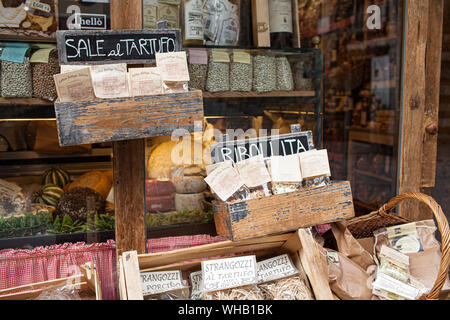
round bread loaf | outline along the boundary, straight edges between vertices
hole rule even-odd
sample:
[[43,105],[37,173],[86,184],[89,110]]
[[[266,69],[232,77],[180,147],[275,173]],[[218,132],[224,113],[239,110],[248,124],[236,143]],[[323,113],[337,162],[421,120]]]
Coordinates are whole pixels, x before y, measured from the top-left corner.
[[178,177],[176,178],[172,181],[175,187],[176,193],[183,194],[187,194],[200,193],[204,191],[206,189],[207,185],[202,176],[185,176],[183,177]]
[[182,194],[176,193],[175,196],[175,207],[176,211],[180,211],[181,212],[185,210],[190,211],[199,210],[203,210],[204,208],[204,197],[203,193],[186,194]]

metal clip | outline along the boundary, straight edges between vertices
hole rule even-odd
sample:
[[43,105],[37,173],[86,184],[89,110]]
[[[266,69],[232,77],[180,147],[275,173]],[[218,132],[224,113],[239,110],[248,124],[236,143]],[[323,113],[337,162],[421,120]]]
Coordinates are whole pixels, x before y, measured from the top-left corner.
[[264,32],[268,30],[268,24],[265,22],[261,22],[257,23],[257,31],[260,32]]

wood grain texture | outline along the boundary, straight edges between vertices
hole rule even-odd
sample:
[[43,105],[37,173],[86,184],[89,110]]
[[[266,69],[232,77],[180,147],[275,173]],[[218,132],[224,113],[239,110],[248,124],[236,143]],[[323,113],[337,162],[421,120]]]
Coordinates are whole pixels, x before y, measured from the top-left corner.
[[330,288],[328,278],[328,267],[326,257],[319,250],[319,246],[313,237],[309,229],[299,229],[297,233],[301,243],[301,246],[299,250],[300,259],[303,267],[310,281],[316,300],[334,300],[333,295]]
[[[425,69],[429,19],[429,0],[411,0],[407,2],[406,11],[405,45],[404,52],[404,69],[403,77],[404,83],[401,131],[400,152],[400,165],[398,193],[401,194],[414,191],[418,192],[422,183],[422,155],[424,150],[422,141],[424,133],[422,132],[425,110],[426,84],[426,73]],[[424,218],[419,209],[419,204],[408,201],[400,204],[399,209],[399,214],[412,220],[420,220]]]
[[[252,0],[251,4],[252,10],[252,18],[253,40],[255,47],[270,47],[270,41],[269,18],[269,9],[267,0]],[[258,24],[266,24],[267,28],[264,32],[258,32]]]
[[426,54],[426,91],[423,126],[422,130],[423,136],[422,173],[422,187],[434,187],[436,174],[437,148],[437,142],[438,136],[437,131],[428,131],[427,128],[432,128],[433,124],[437,128],[438,124],[440,84],[441,68],[442,43],[443,31],[443,20],[444,0],[429,0],[429,17],[428,32]]
[[129,251],[122,254],[122,259],[127,296],[128,300],[143,300],[143,295],[141,281],[137,252],[135,251]]
[[111,29],[142,29],[142,0],[110,0],[111,22]]
[[351,187],[348,181],[334,182],[328,186],[301,190],[301,191],[282,194],[230,204],[222,205],[215,202],[213,208],[217,234],[224,236],[234,241],[291,231],[301,228],[348,219],[354,217],[354,211]]
[[144,139],[139,139],[121,142],[113,142],[113,149],[114,190],[115,208],[115,223],[116,245],[117,258],[125,251],[135,250],[139,253],[145,253],[146,229],[144,212],[145,214],[145,143]]
[[194,131],[194,121],[203,121],[203,108],[202,91],[195,90],[183,93],[169,94],[151,96],[105,99],[83,102],[56,102],[55,107],[60,145],[65,146],[137,139],[155,136],[170,135],[175,129],[183,128],[191,132]]

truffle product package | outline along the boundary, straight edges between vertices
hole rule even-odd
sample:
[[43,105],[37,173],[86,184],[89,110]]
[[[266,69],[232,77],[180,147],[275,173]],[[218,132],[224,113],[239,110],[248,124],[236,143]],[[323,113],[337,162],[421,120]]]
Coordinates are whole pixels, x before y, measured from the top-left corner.
[[257,267],[255,255],[235,257],[202,261],[201,263],[203,300],[263,300],[264,298],[261,290],[256,286],[257,282]]
[[313,300],[313,296],[311,290],[308,285],[306,278],[302,277],[298,269],[296,268],[287,254],[285,254],[263,260],[257,263],[258,281],[257,287],[264,293],[264,300]]
[[160,69],[162,82],[163,82],[163,93],[178,93],[188,91],[188,83],[190,79],[187,62],[186,51],[180,51],[178,52],[156,53],[155,55],[157,67]]
[[272,195],[270,188],[270,184],[271,178],[266,166],[262,155],[258,155],[238,162],[235,164],[240,176],[246,187],[248,187],[250,191],[250,198],[255,199],[263,197]]
[[304,182],[305,186],[310,187],[315,187],[327,185],[331,182],[330,181],[331,173],[329,164],[327,151],[326,149],[318,150],[315,149],[304,152],[298,154],[300,162],[301,172]]
[[[433,219],[430,219],[379,229],[374,232],[375,243],[374,248],[374,254],[379,255],[383,245],[398,251],[409,256],[410,275],[422,283],[423,283],[428,290],[432,288],[435,282],[438,273],[442,255],[441,250],[441,246],[435,236],[437,228]],[[448,275],[441,291],[445,293],[450,292],[450,281]]]
[[94,100],[95,96],[93,87],[92,83],[91,74],[89,67],[86,67],[78,70],[65,73],[59,74],[54,75],[54,78],[59,101],[62,102],[74,102]]
[[131,96],[136,96],[155,95],[163,93],[163,89],[160,69],[157,67],[144,67],[142,68],[130,68],[128,72],[128,78],[130,88],[130,92]]
[[223,163],[211,171],[211,168],[206,170],[210,172],[204,180],[209,185],[211,189],[222,201],[235,200],[240,197],[241,188],[244,186],[244,182],[240,176],[238,172],[233,166]]
[[267,164],[271,178],[271,185],[273,194],[277,194],[290,192],[297,191],[301,188],[301,183],[302,179],[299,160],[296,154],[292,155],[282,156],[273,156],[268,159]]
[[170,271],[157,271],[140,273],[141,282],[144,298],[146,300],[184,300],[189,299],[189,286],[187,281],[183,279],[182,274],[180,270],[172,270]]
[[127,67],[126,63],[120,63],[116,64],[94,65],[90,66],[95,95],[99,98],[111,98],[126,97],[130,96],[129,91],[128,80]]

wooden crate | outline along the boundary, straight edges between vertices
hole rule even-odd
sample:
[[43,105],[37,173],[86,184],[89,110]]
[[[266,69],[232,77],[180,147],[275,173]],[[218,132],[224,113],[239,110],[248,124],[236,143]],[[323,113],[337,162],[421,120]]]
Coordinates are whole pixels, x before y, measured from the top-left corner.
[[286,253],[290,256],[295,266],[300,272],[300,276],[307,280],[307,284],[311,286],[316,300],[332,300],[333,296],[328,281],[328,273],[326,257],[318,251],[318,246],[309,229],[300,229],[295,232],[240,241],[226,241],[165,252],[149,254],[139,254],[135,251],[128,251],[119,256],[118,270],[120,299],[125,300],[143,300],[143,296],[140,273],[156,271],[181,270],[183,275],[183,279],[187,279],[190,272],[199,271],[201,267],[201,261],[229,256],[256,255],[257,259],[264,259]]
[[102,300],[102,293],[98,273],[95,264],[89,262],[80,266],[82,274],[80,274],[68,277],[31,284],[21,286],[2,290],[0,290],[0,300],[20,300],[33,299],[37,297],[46,290],[54,286],[62,286],[66,284],[68,287],[72,287],[79,292],[85,293],[89,300]]
[[[55,102],[55,111],[57,120],[59,141],[61,146],[65,146],[137,139],[163,135],[171,135],[175,129],[185,129],[191,132],[195,130],[202,130],[203,116],[203,99],[201,90],[193,90],[188,92],[147,96],[106,99],[101,99],[84,102]],[[195,121],[199,121],[199,128],[194,127]]]
[[232,240],[239,240],[291,231],[301,228],[348,219],[354,217],[353,201],[350,182],[346,181],[333,181],[329,186],[305,189],[300,191],[275,195],[266,197],[233,203],[213,201],[214,219],[217,233]]

